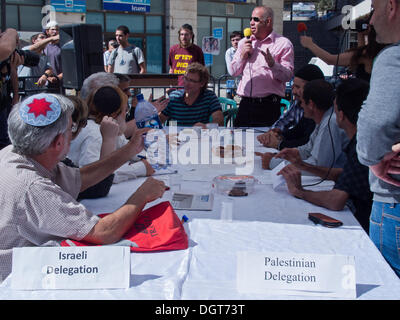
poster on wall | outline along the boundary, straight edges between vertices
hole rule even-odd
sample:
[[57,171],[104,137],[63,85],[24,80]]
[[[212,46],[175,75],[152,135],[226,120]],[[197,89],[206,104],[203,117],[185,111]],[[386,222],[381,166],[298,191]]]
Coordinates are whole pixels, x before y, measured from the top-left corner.
[[212,66],[213,64],[213,55],[206,53],[204,53],[205,65],[207,67]]
[[82,13],[86,12],[86,0],[51,0],[50,3],[55,9],[56,12],[67,12]]
[[217,28],[214,28],[213,31],[213,37],[218,38],[216,39],[222,40],[223,38],[223,28],[221,27]]
[[213,55],[219,55],[220,51],[220,41],[218,38],[212,37],[203,37],[202,42],[202,47],[203,53],[205,53]]
[[150,12],[151,2],[150,0],[103,0],[103,10],[118,11],[139,12]]

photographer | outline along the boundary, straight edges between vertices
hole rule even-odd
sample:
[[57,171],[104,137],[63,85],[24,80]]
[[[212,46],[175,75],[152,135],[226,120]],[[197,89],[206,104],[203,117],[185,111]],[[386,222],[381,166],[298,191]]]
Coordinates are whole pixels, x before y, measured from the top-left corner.
[[0,34],[0,56],[2,59],[0,62],[0,139],[0,150],[9,144],[10,144],[7,131],[7,119],[13,105],[19,101],[18,90],[18,84],[17,67],[22,64],[26,66],[36,66],[39,62],[39,56],[33,52],[29,51],[20,50],[16,48],[19,40],[17,31],[13,29],[7,29],[5,32]]
[[7,29],[6,31],[0,34],[0,108],[0,150],[10,143],[7,132],[7,121],[8,115],[11,109],[12,103],[18,100],[18,81],[16,71],[16,66],[22,63],[23,59],[19,54],[15,52],[18,42],[18,32],[14,29]]
[[[378,54],[386,45],[376,42],[376,33],[373,27],[367,23],[357,23],[358,40],[358,44],[357,48],[350,49],[340,54],[331,54],[324,50],[314,43],[312,38],[308,36],[300,36],[300,41],[302,46],[308,49],[316,56],[328,64],[349,67],[355,77],[369,82],[372,70],[373,61]],[[365,45],[365,36],[367,36],[367,42]]]

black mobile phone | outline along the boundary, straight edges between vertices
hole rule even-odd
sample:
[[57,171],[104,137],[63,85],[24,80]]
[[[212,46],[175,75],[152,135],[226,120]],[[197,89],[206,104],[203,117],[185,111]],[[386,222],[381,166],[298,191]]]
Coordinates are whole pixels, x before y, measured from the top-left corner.
[[326,227],[328,227],[332,228],[342,226],[343,224],[341,221],[328,216],[321,213],[309,213],[308,216],[308,218],[316,224],[320,224]]

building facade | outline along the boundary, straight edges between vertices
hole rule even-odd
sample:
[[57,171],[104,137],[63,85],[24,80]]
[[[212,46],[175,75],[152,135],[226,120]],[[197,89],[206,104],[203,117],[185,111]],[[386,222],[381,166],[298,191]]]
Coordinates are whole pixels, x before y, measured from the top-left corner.
[[169,69],[167,64],[169,48],[178,42],[178,31],[180,26],[186,23],[191,24],[195,33],[195,43],[201,47],[204,38],[215,37],[219,39],[218,49],[207,55],[206,60],[212,75],[216,78],[226,73],[224,56],[226,49],[230,47],[229,35],[232,31],[241,30],[249,26],[249,19],[255,6],[260,5],[268,5],[274,9],[275,17],[275,30],[279,33],[283,32],[282,14],[283,10],[283,0],[232,0],[228,1],[216,0],[207,1],[203,0],[153,0],[131,1],[131,3],[145,3],[145,9],[135,5],[130,8],[125,8],[109,5],[113,0],[1,0],[2,7],[1,22],[2,29],[9,28],[14,28],[20,32],[21,38],[28,40],[31,35],[42,30],[42,22],[49,18],[48,5],[56,7],[53,18],[61,25],[76,23],[100,24],[102,28],[104,41],[114,38],[115,30],[119,25],[127,25],[131,32],[129,41],[143,49],[146,59],[148,73],[167,73]]

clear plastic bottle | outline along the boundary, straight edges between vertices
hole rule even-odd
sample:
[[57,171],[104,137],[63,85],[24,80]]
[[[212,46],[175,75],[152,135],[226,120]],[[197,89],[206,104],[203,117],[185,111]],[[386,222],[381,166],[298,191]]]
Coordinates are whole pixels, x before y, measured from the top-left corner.
[[[145,134],[144,139],[145,150],[147,151],[148,159],[153,168],[157,170],[158,169],[167,167],[169,163],[169,152],[168,144],[165,149],[163,141],[158,141],[158,134],[148,133],[150,134]],[[159,118],[157,109],[154,106],[154,105],[144,99],[143,94],[138,94],[137,97],[138,103],[135,109],[135,117],[136,123],[138,128],[147,128],[162,129],[163,127]],[[160,152],[165,153],[165,157],[159,157]],[[161,164],[160,159],[165,159]]]
[[138,94],[137,97],[138,102],[135,111],[135,117],[136,123],[138,128],[143,128],[147,127],[161,129],[162,125],[158,115],[157,109],[151,103],[144,99],[143,94]]

